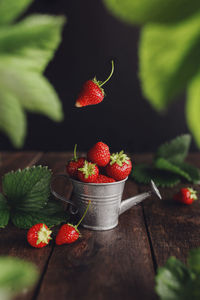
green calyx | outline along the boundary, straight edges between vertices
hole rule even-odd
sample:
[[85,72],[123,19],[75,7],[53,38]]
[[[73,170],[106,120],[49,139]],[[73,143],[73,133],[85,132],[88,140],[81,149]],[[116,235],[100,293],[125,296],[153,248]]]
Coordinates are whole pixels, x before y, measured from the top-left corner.
[[188,189],[190,193],[190,198],[194,200],[195,200],[199,199],[197,197],[197,191],[193,190],[195,189],[189,188]]
[[38,231],[38,239],[36,244],[38,245],[39,244],[42,242],[43,243],[48,244],[49,240],[52,239],[50,236],[52,232],[51,230],[46,228],[44,224],[43,224],[42,228]]
[[115,153],[112,154],[110,158],[110,165],[114,165],[112,164],[116,163],[120,166],[124,165],[122,164],[124,163],[129,164],[130,159],[129,158],[124,152],[123,149],[122,151]]
[[78,169],[80,171],[85,175],[85,178],[87,178],[92,175],[95,174],[95,164],[93,164],[87,161],[86,160],[83,167]]
[[102,82],[103,81],[98,81],[95,76],[94,79],[92,81],[96,84],[97,84],[101,91],[102,91],[102,92],[104,96],[104,91],[102,87],[103,85],[109,81],[112,76],[114,72],[114,62],[112,59],[111,64],[112,66],[110,74],[106,80]]

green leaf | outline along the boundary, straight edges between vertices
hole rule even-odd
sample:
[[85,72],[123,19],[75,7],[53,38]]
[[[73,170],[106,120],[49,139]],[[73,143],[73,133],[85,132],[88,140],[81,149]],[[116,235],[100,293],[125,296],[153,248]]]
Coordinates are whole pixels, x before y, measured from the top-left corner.
[[[58,96],[53,87],[41,73],[44,71],[48,63],[53,57],[54,53],[61,41],[61,32],[65,21],[65,17],[57,17],[45,15],[33,15],[26,18],[22,21],[14,25],[7,25],[0,28],[0,118],[0,130],[7,134],[15,147],[22,147],[26,132],[26,122],[24,110],[43,114],[55,121],[61,121],[63,118],[62,106]],[[7,114],[4,114],[4,109]]]
[[183,161],[186,157],[188,153],[189,148],[191,141],[191,137],[189,134],[186,134],[179,136],[172,140],[161,145],[158,149],[156,153],[156,158],[164,158],[170,162],[175,164],[183,162]]
[[187,173],[190,177],[192,182],[198,184],[196,183],[200,183],[200,170],[194,166],[188,163],[182,162],[181,163],[177,163],[177,166],[183,171]]
[[33,1],[34,0],[19,0],[15,1],[11,0],[0,0],[0,25],[9,23],[13,21],[21,15]]
[[192,289],[190,292],[190,285],[192,280],[192,276],[191,274],[185,265],[174,257],[170,257],[166,263],[164,267],[159,268],[156,277],[156,291],[161,300],[179,300],[198,299],[196,298],[192,298]]
[[192,179],[188,173],[183,170],[178,166],[170,162],[163,158],[158,158],[154,163],[155,167],[161,170],[169,171],[170,172],[179,175],[183,177],[189,181],[192,181]]
[[186,117],[188,126],[194,137],[196,142],[197,146],[200,147],[200,133],[199,135],[200,129],[200,103],[199,99],[200,91],[200,73],[198,73],[198,75],[193,78],[189,84],[187,93],[186,112]]
[[152,1],[146,0],[104,0],[105,5],[112,14],[124,21],[133,24],[142,24],[148,22],[171,22],[178,21],[191,15],[200,9],[200,4],[198,0],[190,0],[192,1],[184,0],[176,0],[176,2],[173,0],[165,0],[164,2],[161,0],[150,0]]
[[59,45],[62,39],[61,32],[66,20],[64,16],[56,16],[42,15],[38,14],[27,17],[20,22],[13,26],[7,26],[0,29],[0,55],[1,65],[4,65],[4,67],[8,64],[13,66],[13,70],[15,66],[21,69],[26,69],[39,72],[43,72],[45,69],[48,63],[53,57],[55,51]]
[[48,202],[48,203],[44,208],[37,212],[32,213],[28,213],[16,212],[11,216],[12,221],[14,225],[20,228],[28,229],[29,228],[35,224],[40,223],[45,223],[48,227],[52,227],[68,221],[69,217],[68,213],[64,212],[61,206],[54,202]]
[[180,181],[180,177],[175,174],[169,172],[163,171],[156,169],[152,166],[150,166],[146,164],[136,164],[132,173],[133,174],[131,174],[134,180],[140,183],[147,184],[149,184],[151,180],[153,180],[157,186],[164,187],[172,187],[179,183]]
[[0,83],[0,130],[9,136],[14,146],[18,148],[22,146],[25,135],[26,127],[26,118],[23,109],[15,96],[7,90],[3,88]]
[[[0,87],[5,88],[10,91],[14,95],[16,95],[21,106],[21,110],[23,108],[29,111],[34,112],[41,113],[47,116],[55,121],[61,121],[63,118],[62,107],[58,97],[53,87],[42,75],[35,72],[26,71],[22,70],[19,73],[19,69],[17,70],[10,69],[8,64],[8,67],[4,69],[0,66]],[[12,76],[13,81],[9,80],[10,76]],[[16,124],[16,119],[12,122]]]
[[4,175],[2,180],[3,192],[7,199],[10,207],[15,210],[27,212],[32,212],[37,211],[45,206],[47,202],[50,193],[50,189],[51,171],[46,167],[38,166],[34,166],[30,168],[26,168],[23,170],[19,170],[15,172],[10,172]]
[[1,256],[0,259],[0,270],[1,268],[0,277],[0,292],[1,300],[6,300],[10,299],[17,293],[21,292],[25,289],[30,288],[28,287],[33,286],[38,278],[38,272],[36,268],[32,263],[26,262],[18,258],[12,257]]
[[191,270],[197,274],[199,274],[200,276],[200,249],[198,248],[196,249],[190,250],[188,258],[188,265]]
[[151,24],[144,26],[140,37],[139,50],[140,71],[139,71],[143,94],[155,109],[159,111],[165,110],[177,95],[185,89],[185,87],[191,79],[199,71],[200,59],[199,55],[200,41],[200,13],[196,13],[194,16],[179,23],[168,25]]

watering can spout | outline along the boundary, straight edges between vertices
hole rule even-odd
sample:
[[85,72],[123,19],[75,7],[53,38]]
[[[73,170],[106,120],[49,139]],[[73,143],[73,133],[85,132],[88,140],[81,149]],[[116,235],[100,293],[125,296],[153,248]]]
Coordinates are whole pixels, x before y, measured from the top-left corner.
[[119,214],[120,215],[129,209],[133,206],[138,204],[147,198],[153,195],[154,194],[160,199],[162,199],[161,195],[157,187],[153,181],[152,179],[151,182],[151,190],[140,194],[133,197],[127,199],[121,202],[121,204]]

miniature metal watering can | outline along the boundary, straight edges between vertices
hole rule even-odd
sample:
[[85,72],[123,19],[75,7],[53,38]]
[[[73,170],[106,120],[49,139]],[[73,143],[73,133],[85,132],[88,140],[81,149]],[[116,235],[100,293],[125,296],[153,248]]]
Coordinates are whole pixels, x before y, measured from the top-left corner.
[[[70,212],[73,214],[79,213],[77,214],[81,217],[85,211],[88,205],[88,201],[91,200],[91,204],[85,217],[82,222],[82,226],[89,229],[94,230],[108,230],[113,228],[118,225],[118,219],[120,215],[133,206],[141,202],[154,194],[158,196],[161,200],[161,195],[154,182],[151,180],[151,190],[140,194],[122,201],[122,196],[124,188],[125,183],[127,178],[121,181],[110,183],[86,183],[75,180],[70,178],[71,183],[72,181],[74,196],[74,201],[68,200],[64,197],[60,195],[55,191],[51,184],[51,192],[55,197],[68,203],[70,203]],[[55,176],[52,181],[53,182],[56,177],[60,176],[68,178],[68,176],[60,174]]]

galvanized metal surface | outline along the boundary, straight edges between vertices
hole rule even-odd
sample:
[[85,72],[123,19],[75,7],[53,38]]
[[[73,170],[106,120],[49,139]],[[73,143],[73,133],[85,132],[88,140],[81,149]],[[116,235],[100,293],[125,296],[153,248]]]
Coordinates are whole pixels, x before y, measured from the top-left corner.
[[[73,205],[73,210],[71,207],[71,213],[77,213],[81,217],[84,213],[88,205],[88,202],[91,201],[88,211],[85,217],[82,222],[82,226],[94,230],[108,230],[113,228],[118,225],[118,221],[119,215],[149,197],[154,193],[161,199],[161,196],[158,190],[153,181],[151,181],[151,190],[147,192],[143,193],[122,201],[122,196],[124,188],[125,183],[127,178],[121,181],[116,182],[112,183],[86,183],[75,180],[70,178],[73,186],[73,191],[75,198],[74,202],[68,200],[61,196],[51,187],[51,191],[53,195],[60,199],[65,201]],[[77,208],[74,212],[74,205]],[[57,175],[62,176],[66,177],[66,175]]]

